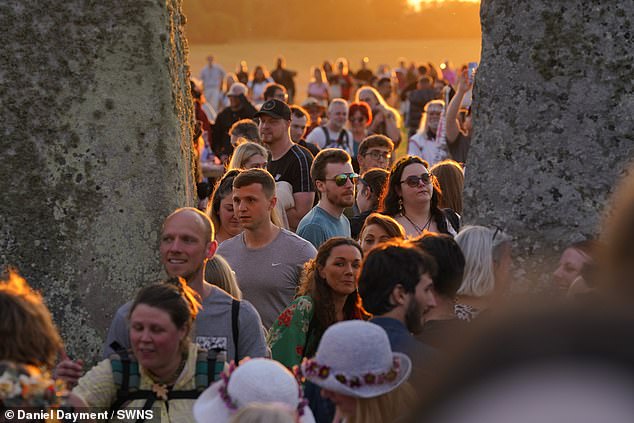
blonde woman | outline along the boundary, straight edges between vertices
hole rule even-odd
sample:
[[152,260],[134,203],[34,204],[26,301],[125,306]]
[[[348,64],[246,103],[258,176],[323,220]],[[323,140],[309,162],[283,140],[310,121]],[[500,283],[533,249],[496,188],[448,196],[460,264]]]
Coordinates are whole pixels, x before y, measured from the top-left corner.
[[355,102],[364,102],[368,104],[372,111],[372,121],[368,130],[368,134],[379,134],[384,135],[391,139],[394,143],[396,148],[399,144],[401,140],[401,136],[400,129],[402,124],[402,120],[398,111],[389,105],[375,88],[368,86],[363,86],[357,92],[355,96]]
[[238,169],[260,168],[265,169],[267,164],[267,160],[269,156],[268,150],[263,146],[253,142],[248,141],[244,142],[239,142],[232,156],[229,164],[227,170]]
[[464,320],[471,320],[484,310],[490,308],[494,301],[500,297],[507,289],[510,283],[512,261],[511,250],[511,244],[512,238],[499,227],[489,228],[481,226],[465,226],[455,238],[465,257],[465,266],[463,280],[461,285],[457,292],[455,313],[458,317]]
[[242,293],[238,285],[234,272],[228,262],[223,257],[216,253],[212,258],[207,261],[207,265],[205,271],[205,280],[219,287],[237,299],[242,299]]

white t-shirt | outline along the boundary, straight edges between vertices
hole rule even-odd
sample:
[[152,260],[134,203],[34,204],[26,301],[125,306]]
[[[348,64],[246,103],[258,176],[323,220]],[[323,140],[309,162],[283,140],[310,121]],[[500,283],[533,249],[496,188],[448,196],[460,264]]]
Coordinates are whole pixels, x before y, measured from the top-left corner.
[[[346,151],[352,156],[354,152],[354,141],[351,133],[348,129],[343,129],[339,132],[333,132],[325,126],[321,126],[314,129],[310,132],[306,139],[307,142],[317,145],[320,149],[329,148],[340,148]],[[343,132],[341,140],[341,144],[336,143],[339,139],[341,132]],[[324,129],[328,131],[329,137],[329,144],[324,130]]]
[[424,134],[417,133],[410,138],[408,144],[408,154],[420,157],[429,163],[430,167],[431,166],[450,157],[446,140],[442,139],[438,140],[434,139],[430,139]]

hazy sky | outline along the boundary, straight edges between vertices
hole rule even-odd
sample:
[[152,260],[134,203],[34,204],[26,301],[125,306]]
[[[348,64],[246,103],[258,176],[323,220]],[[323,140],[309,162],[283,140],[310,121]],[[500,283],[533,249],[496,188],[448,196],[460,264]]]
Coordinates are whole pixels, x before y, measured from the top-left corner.
[[407,0],[410,5],[416,10],[420,10],[421,6],[423,6],[427,4],[439,3],[450,2],[459,2],[478,3],[481,1],[479,0]]

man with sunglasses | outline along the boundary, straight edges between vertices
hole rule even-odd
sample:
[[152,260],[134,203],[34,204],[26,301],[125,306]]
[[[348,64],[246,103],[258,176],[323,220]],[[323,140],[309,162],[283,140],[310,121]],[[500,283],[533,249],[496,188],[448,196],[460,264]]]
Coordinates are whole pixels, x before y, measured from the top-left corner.
[[368,136],[360,143],[357,157],[359,164],[359,173],[363,174],[367,171],[373,168],[377,168],[389,170],[390,162],[394,148],[394,144],[391,139],[383,135],[378,134]]
[[311,169],[311,176],[320,196],[318,204],[301,220],[296,233],[311,243],[317,248],[327,240],[335,236],[351,237],[350,223],[343,213],[345,208],[353,206],[355,195],[355,188],[359,175],[353,172],[350,155],[341,149],[330,148],[322,150],[314,159]]

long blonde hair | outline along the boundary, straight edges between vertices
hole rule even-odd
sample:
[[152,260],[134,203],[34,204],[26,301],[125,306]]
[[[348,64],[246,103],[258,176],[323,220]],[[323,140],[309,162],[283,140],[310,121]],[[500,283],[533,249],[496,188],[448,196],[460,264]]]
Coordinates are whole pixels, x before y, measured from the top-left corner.
[[256,155],[260,155],[268,159],[269,153],[267,149],[263,146],[259,144],[249,141],[245,142],[242,142],[236,147],[232,156],[229,164],[227,170],[238,169],[243,169],[246,162],[252,157]]
[[415,405],[417,400],[415,392],[409,383],[406,382],[392,391],[377,397],[371,398],[357,398],[356,405],[355,415],[347,418],[346,423],[387,423],[397,421],[401,418],[408,415]]
[[402,118],[399,112],[394,108],[388,104],[380,93],[374,87],[368,86],[363,86],[355,93],[355,102],[360,102],[361,100],[359,99],[362,92],[366,91],[371,92],[379,104],[391,112],[395,120],[397,128],[401,128],[402,124]]
[[242,299],[242,293],[238,285],[234,272],[228,262],[223,257],[216,253],[212,258],[207,261],[205,272],[205,279],[210,283],[219,287],[237,299]]

